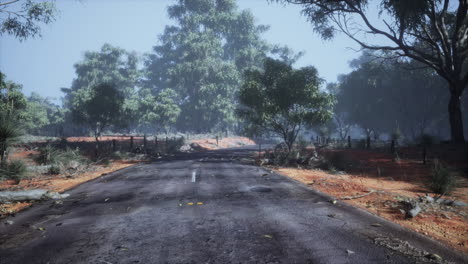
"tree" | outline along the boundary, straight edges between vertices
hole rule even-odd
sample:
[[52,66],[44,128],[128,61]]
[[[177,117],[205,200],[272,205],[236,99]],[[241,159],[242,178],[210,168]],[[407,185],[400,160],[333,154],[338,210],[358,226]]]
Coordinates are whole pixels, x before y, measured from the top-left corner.
[[[447,87],[450,93],[448,108],[451,131],[451,137],[454,142],[464,142],[462,114],[461,110],[460,99],[468,83],[467,57],[468,53],[468,0],[458,0],[456,5],[447,0],[414,0],[410,1],[384,0],[378,1],[378,10],[383,23],[373,21],[371,15],[373,7],[371,1],[365,0],[278,0],[282,1],[302,5],[304,13],[314,25],[314,30],[320,34],[324,39],[331,39],[338,30],[359,44],[365,49],[383,51],[391,56],[411,58],[433,69],[448,83]],[[368,35],[384,38],[385,43],[377,38],[367,38]]]
[[64,116],[64,109],[57,105],[51,102],[49,98],[42,97],[37,93],[33,92],[27,99],[27,103],[21,122],[23,126],[29,133],[36,134],[58,136],[63,128]]
[[169,89],[162,90],[158,95],[154,96],[149,89],[141,89],[139,92],[139,100],[140,98],[139,106],[140,120],[140,124],[150,127],[155,132],[162,130],[166,133],[168,132],[170,128],[174,126],[180,113],[180,109],[175,100],[177,96],[173,90]]
[[182,110],[177,123],[178,129],[200,132],[208,132],[212,130],[232,130],[236,125],[235,109],[236,101],[236,95],[241,84],[243,71],[252,67],[261,67],[261,62],[269,48],[267,44],[260,38],[260,34],[267,30],[267,26],[255,25],[253,15],[248,11],[238,11],[234,0],[180,0],[168,8],[169,17],[175,21],[175,25],[167,26],[159,39],[159,44],[153,47],[153,52],[147,56],[145,63],[146,67],[143,86],[151,90],[154,95],[165,89],[173,89],[177,94],[177,102]]
[[103,83],[111,83],[114,87],[124,98],[123,112],[120,113],[119,122],[116,126],[125,127],[130,124],[134,123],[137,119],[136,114],[137,107],[136,89],[141,73],[138,67],[138,56],[133,52],[128,52],[120,48],[108,44],[104,44],[99,52],[90,51],[86,52],[82,61],[74,65],[77,77],[73,80],[71,88],[61,89],[65,93],[64,104],[65,108],[70,109],[75,105],[79,104],[80,99],[92,97],[85,94],[93,91],[93,88]]
[[338,116],[344,117],[343,123],[347,125],[357,125],[365,131],[368,137],[377,136],[382,133],[389,134],[399,128],[407,139],[415,139],[428,132],[440,134],[441,121],[446,121],[446,113],[441,102],[447,95],[443,93],[446,84],[433,70],[426,68],[421,68],[421,64],[415,61],[403,62],[395,60],[391,61],[373,58],[371,54],[365,54],[350,63],[354,70],[349,74],[340,76],[338,84],[329,86],[338,101],[335,107],[335,119],[339,125]]
[[121,91],[118,90],[115,85],[108,83],[103,83],[95,86],[85,93],[78,93],[76,98],[73,102],[71,110],[72,116],[74,121],[79,124],[83,124],[89,126],[93,131],[96,142],[99,142],[99,138],[103,130],[111,125],[118,126],[121,119],[120,115],[123,113],[124,97]]
[[245,81],[239,92],[239,98],[240,104],[237,110],[238,115],[252,125],[259,128],[259,131],[270,132],[282,138],[290,151],[302,127],[306,125],[318,125],[327,122],[332,116],[333,96],[319,91],[322,80],[318,77],[317,70],[311,66],[296,70],[290,65],[284,62],[269,58],[264,61],[264,70],[251,70],[246,72]]
[[17,38],[22,41],[30,37],[40,36],[40,23],[48,24],[54,21],[56,12],[55,5],[52,1],[42,1],[38,3],[32,0],[6,0],[4,1],[0,1],[0,15],[2,16],[0,19],[0,35],[6,34],[15,36]]
[[0,114],[7,116],[12,116],[17,119],[21,117],[20,114],[27,106],[27,100],[22,91],[22,85],[6,80],[6,75],[0,72]]

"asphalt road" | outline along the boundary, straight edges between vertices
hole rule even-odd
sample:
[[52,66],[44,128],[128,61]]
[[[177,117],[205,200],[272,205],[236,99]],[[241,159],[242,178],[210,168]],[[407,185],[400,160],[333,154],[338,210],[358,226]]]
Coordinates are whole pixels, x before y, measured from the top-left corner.
[[[81,185],[67,193],[71,195],[60,205],[48,200],[0,222],[0,263],[162,263],[413,263],[431,261],[427,254],[434,253],[452,263],[468,263],[468,258],[422,236],[340,202],[332,204],[330,198],[288,178],[256,167],[237,163],[236,158],[246,152],[230,150],[188,155],[130,167]],[[13,225],[4,225],[5,220],[15,221]]]

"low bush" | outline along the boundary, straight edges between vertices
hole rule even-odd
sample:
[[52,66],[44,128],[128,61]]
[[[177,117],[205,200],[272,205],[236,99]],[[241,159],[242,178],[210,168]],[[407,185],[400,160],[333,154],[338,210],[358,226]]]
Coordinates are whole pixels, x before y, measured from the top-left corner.
[[28,169],[27,168],[26,164],[22,161],[18,160],[14,160],[9,162],[5,162],[1,167],[0,165],[0,179],[13,180],[14,180],[18,183],[24,178],[27,176]]
[[48,170],[48,174],[55,175],[60,174],[62,170],[61,167],[61,166],[54,164],[50,166]]
[[89,160],[81,154],[79,150],[75,149],[67,148],[65,150],[57,149],[50,145],[46,145],[46,146],[39,149],[39,154],[36,159],[39,164],[52,165],[52,166],[56,172],[58,167],[60,170],[72,168],[75,169],[79,166],[85,164],[85,165],[89,163]]
[[435,193],[442,194],[448,194],[452,191],[455,186],[455,175],[451,172],[450,168],[438,160],[434,160],[433,164],[432,171],[430,186],[431,190]]

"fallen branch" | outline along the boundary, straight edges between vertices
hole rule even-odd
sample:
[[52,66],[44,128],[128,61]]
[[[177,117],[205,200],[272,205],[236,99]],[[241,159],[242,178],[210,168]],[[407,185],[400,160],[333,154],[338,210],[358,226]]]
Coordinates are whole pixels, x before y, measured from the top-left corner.
[[51,192],[47,190],[39,189],[35,189],[37,190],[17,191],[6,191],[0,192],[0,203],[11,202],[32,201],[43,200],[56,199],[60,199],[65,198],[69,196],[69,194],[60,194],[56,192]]
[[348,200],[361,198],[369,195],[376,192],[377,191],[373,190],[365,194],[354,196],[347,196],[339,198],[341,200]]

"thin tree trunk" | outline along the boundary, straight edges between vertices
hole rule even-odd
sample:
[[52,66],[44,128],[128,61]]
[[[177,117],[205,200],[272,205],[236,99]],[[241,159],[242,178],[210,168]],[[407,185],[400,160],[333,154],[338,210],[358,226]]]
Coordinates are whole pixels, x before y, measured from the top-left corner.
[[461,96],[455,91],[458,90],[454,88],[452,89],[451,90],[451,95],[448,107],[449,113],[449,117],[451,132],[451,138],[454,143],[464,143],[465,141],[464,136],[462,115],[460,102],[460,98]]

